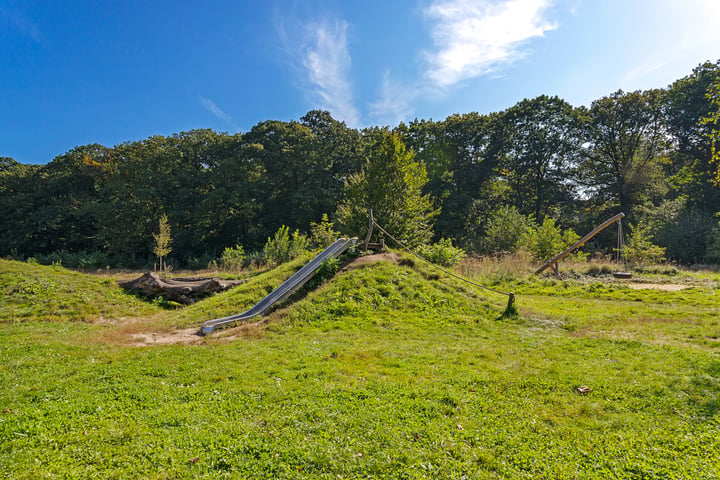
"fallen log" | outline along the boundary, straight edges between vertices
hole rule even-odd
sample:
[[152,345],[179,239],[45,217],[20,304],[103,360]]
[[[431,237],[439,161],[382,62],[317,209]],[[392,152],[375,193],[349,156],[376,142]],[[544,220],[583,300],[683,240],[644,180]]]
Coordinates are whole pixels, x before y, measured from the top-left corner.
[[140,277],[129,281],[119,282],[120,287],[126,290],[151,299],[162,296],[168,300],[187,305],[194,303],[200,299],[215,293],[221,292],[243,283],[243,281],[224,280],[217,278],[180,278],[170,279],[162,277],[155,272],[148,272]]

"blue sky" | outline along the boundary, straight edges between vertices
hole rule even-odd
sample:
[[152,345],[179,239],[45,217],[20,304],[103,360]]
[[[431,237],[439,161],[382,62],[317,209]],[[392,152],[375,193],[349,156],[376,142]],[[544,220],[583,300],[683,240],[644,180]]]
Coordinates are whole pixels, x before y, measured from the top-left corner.
[[540,94],[557,95],[578,107],[620,89],[627,91],[663,87],[688,74],[701,62],[720,59],[720,0],[344,0],[269,1],[207,0],[203,2],[152,0],[0,0],[0,154],[27,163],[44,163],[78,145],[100,143],[106,146],[198,128],[229,132],[246,131],[261,120],[297,120],[310,109],[325,109],[351,126],[392,125],[417,118],[441,120],[454,113],[498,111]]

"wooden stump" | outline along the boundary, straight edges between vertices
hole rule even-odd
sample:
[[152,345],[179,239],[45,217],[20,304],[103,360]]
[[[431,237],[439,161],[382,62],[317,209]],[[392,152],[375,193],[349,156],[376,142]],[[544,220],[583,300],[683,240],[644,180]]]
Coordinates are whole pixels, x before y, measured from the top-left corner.
[[149,272],[136,279],[118,283],[124,289],[149,298],[164,297],[169,300],[187,305],[194,303],[200,299],[209,295],[226,290],[244,282],[242,281],[228,281],[217,278],[186,278],[166,279],[154,272]]

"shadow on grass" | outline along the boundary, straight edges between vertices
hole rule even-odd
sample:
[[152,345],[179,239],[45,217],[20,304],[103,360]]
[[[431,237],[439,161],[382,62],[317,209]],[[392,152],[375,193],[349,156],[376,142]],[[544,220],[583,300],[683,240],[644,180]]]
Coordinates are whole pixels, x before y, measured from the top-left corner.
[[692,382],[696,394],[691,396],[688,401],[701,412],[704,417],[708,418],[712,418],[720,413],[720,362],[713,360],[704,372],[697,375]]

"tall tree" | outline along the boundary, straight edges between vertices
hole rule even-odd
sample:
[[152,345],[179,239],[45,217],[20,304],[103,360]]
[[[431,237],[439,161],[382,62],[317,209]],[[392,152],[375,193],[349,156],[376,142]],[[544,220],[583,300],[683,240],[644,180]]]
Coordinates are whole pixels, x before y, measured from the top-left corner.
[[709,128],[708,137],[711,143],[711,162],[715,167],[715,173],[713,181],[716,186],[720,186],[720,80],[716,80],[709,89],[707,96],[714,106],[714,111],[710,112],[703,120],[703,124]]
[[510,187],[512,197],[517,208],[524,214],[531,214],[539,220],[545,217],[550,207],[558,208],[563,204],[567,205],[573,197],[573,185],[569,182],[570,173],[576,168],[583,141],[581,134],[581,123],[578,115],[573,107],[562,99],[543,95],[530,100],[526,99],[518,103],[503,113],[501,117],[503,132],[504,146],[502,150],[502,166],[505,178]]
[[397,130],[409,147],[416,152],[416,159],[426,167],[428,174],[428,182],[424,190],[440,203],[441,209],[435,223],[435,236],[459,240],[463,237],[468,219],[476,202],[485,200],[485,194],[496,177],[497,153],[494,148],[496,115],[487,116],[471,113],[462,115],[453,115],[441,122],[437,122],[422,120],[400,125]]
[[411,246],[415,246],[429,241],[432,236],[432,222],[439,212],[433,205],[431,197],[427,194],[423,194],[423,188],[427,182],[427,174],[424,166],[415,160],[413,152],[407,149],[397,134],[384,130],[372,132],[377,139],[375,144],[370,147],[365,164],[360,172],[350,176],[346,184],[347,194],[345,200],[338,208],[338,220],[344,233],[358,236],[365,235],[367,231],[369,210],[372,209],[375,217],[380,224],[399,240]]
[[666,191],[660,162],[667,153],[666,133],[663,129],[658,102],[661,92],[657,90],[626,93],[620,90],[611,95],[594,101],[590,107],[587,135],[587,151],[580,170],[581,177],[587,192],[600,204],[598,213],[605,216],[608,210],[620,209],[633,221],[637,207]]
[[720,61],[714,63],[707,62],[696,67],[690,75],[676,81],[669,87],[662,100],[662,112],[674,145],[670,156],[671,162],[668,166],[668,174],[677,196],[683,195],[687,197],[689,206],[711,211],[720,201],[720,190],[712,184],[713,170],[711,163],[712,153],[711,135],[713,123],[704,120],[720,113],[720,106],[713,102],[711,90],[713,84],[720,81]]
[[39,182],[37,173],[42,166],[21,164],[8,157],[3,157],[0,170],[0,255],[9,255],[26,256],[36,253],[34,241],[36,232],[31,220],[35,210],[35,203],[39,189]]

